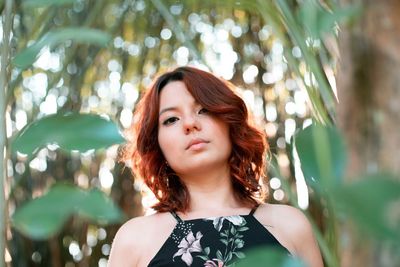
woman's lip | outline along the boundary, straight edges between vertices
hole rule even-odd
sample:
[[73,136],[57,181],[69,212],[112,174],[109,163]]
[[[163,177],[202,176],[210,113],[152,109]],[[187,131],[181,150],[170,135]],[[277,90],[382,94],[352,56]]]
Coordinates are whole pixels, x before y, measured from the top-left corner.
[[187,150],[199,150],[203,148],[208,142],[196,142],[198,143],[193,143],[193,144],[189,146]]
[[208,143],[208,141],[201,139],[195,139],[191,141],[190,142],[189,144],[186,148],[186,150],[193,146],[194,145],[196,145],[204,143]]

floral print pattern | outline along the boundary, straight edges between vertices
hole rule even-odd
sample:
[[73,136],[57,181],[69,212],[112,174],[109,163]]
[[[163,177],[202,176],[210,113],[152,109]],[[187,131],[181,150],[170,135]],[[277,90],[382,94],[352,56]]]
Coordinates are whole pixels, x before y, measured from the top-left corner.
[[[188,235],[182,239],[178,246],[178,251],[173,256],[173,260],[176,257],[181,256],[182,261],[186,263],[187,266],[191,266],[193,262],[193,257],[198,257],[204,261],[204,267],[225,267],[232,266],[236,260],[245,258],[245,254],[240,250],[244,248],[243,232],[249,229],[246,225],[246,220],[241,216],[236,216],[214,217],[205,219],[203,220],[212,222],[214,229],[218,231],[219,236],[219,240],[223,249],[218,249],[212,252],[209,246],[202,247],[200,242],[203,235],[199,230],[195,237],[191,230]],[[223,227],[225,222],[226,227]]]
[[245,215],[218,217],[201,218],[188,220],[182,220],[175,212],[171,212],[172,216],[176,219],[177,223],[170,235],[150,262],[149,267],[173,266],[180,267],[235,267],[240,259],[246,258],[247,251],[265,246],[277,248],[290,255],[290,252],[283,246],[279,242],[254,215],[255,207],[250,213]]
[[220,260],[218,259],[215,259],[211,260],[207,260],[204,265],[204,267],[224,267],[224,263]]
[[197,232],[195,237],[192,231],[190,231],[188,235],[184,238],[182,240],[178,246],[179,250],[173,255],[173,259],[174,258],[178,256],[182,256],[181,259],[188,265],[186,266],[191,266],[193,259],[191,253],[196,252],[201,252],[202,250],[200,243],[200,240],[203,236],[201,232]]
[[246,222],[242,216],[235,215],[237,216],[231,216],[217,217],[213,217],[205,219],[203,220],[213,220],[213,224],[215,228],[217,231],[221,231],[221,230],[224,220],[228,220],[229,221],[233,224],[237,226],[239,226]]

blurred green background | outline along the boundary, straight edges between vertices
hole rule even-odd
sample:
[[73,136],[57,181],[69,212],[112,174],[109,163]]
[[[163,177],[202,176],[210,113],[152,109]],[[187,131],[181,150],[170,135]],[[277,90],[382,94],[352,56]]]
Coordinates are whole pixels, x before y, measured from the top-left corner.
[[[291,204],[302,209],[312,222],[326,266],[400,266],[400,161],[397,153],[400,148],[400,110],[399,99],[400,39],[399,2],[386,0],[375,4],[369,1],[263,0],[187,1],[134,0],[1,0],[1,11],[0,138],[1,171],[0,192],[1,213],[0,266],[106,266],[113,237],[121,224],[129,218],[150,213],[149,205],[155,200],[138,178],[132,177],[131,170],[117,160],[120,146],[125,142],[125,133],[135,121],[132,112],[144,91],[157,74],[177,66],[190,65],[205,69],[235,84],[254,116],[254,121],[266,131],[271,151],[268,166],[270,202]],[[273,266],[300,266],[299,262],[289,261],[268,252],[259,251],[252,261],[242,266],[267,266],[264,262],[273,262]]]

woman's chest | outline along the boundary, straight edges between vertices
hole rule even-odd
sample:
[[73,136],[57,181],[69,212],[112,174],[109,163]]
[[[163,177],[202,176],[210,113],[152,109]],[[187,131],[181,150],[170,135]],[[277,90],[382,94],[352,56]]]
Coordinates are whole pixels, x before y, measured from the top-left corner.
[[280,246],[279,242],[252,216],[229,216],[223,217],[185,221],[177,224],[173,231],[151,261],[149,266],[201,266],[216,267],[233,265],[238,260],[245,258],[248,250],[261,246]]

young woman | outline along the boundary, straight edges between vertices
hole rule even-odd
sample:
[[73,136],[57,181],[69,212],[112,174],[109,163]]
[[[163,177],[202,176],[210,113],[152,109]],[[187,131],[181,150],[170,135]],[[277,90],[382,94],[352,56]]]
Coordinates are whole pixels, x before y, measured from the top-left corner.
[[311,267],[323,266],[321,255],[309,223],[301,211],[286,205],[263,204],[264,193],[260,181],[265,169],[264,157],[267,147],[264,134],[248,124],[248,114],[244,101],[230,89],[228,84],[207,72],[190,67],[180,67],[159,77],[139,104],[136,115],[139,119],[135,133],[135,148],[130,157],[137,175],[143,178],[148,187],[153,191],[159,201],[153,208],[157,211],[154,215],[135,218],[127,222],[119,229],[114,240],[109,261],[109,267],[134,266],[227,266],[245,257],[248,250],[259,246],[274,247],[285,251],[302,259]]

